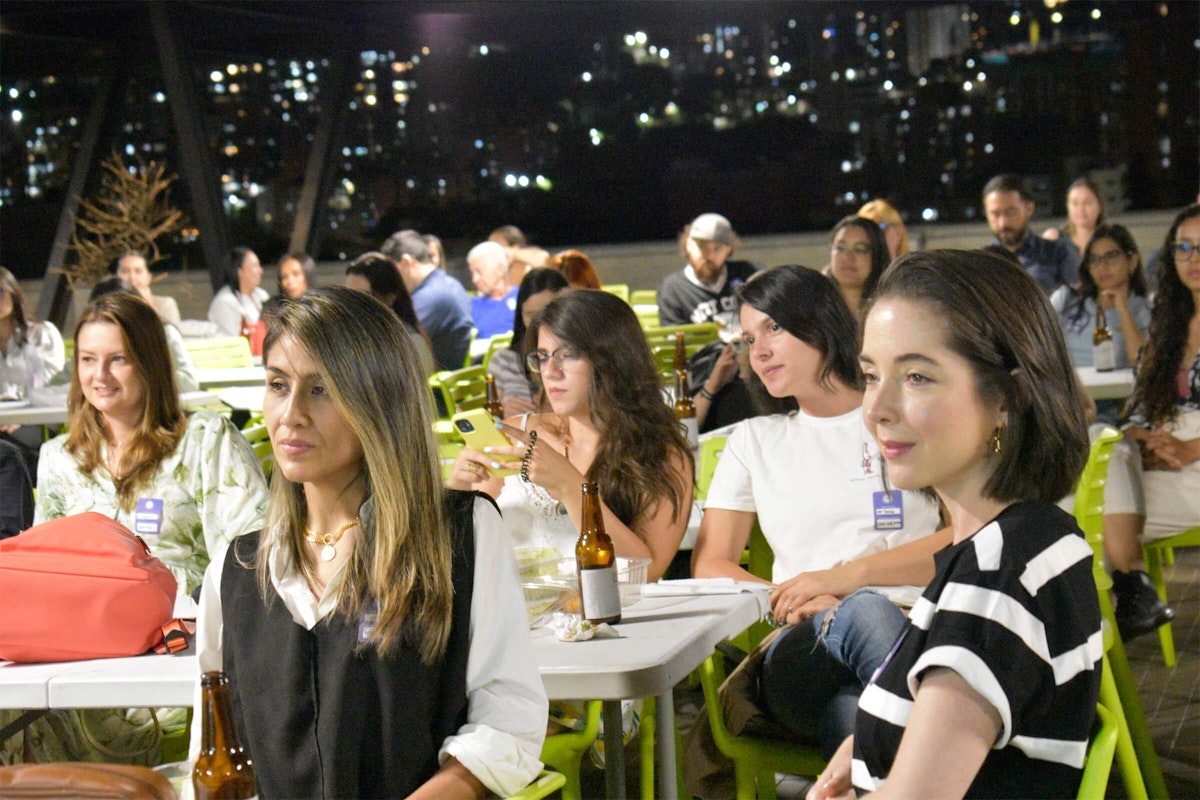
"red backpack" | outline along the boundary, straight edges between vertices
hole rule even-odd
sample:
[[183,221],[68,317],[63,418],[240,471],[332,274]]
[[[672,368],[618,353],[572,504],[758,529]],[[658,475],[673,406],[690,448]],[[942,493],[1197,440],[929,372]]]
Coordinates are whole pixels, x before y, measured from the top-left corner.
[[137,655],[145,652],[164,638],[162,626],[172,618],[178,582],[165,565],[151,554],[145,543],[121,524],[94,511],[44,522],[12,538],[0,540],[0,658],[18,662],[66,661]]

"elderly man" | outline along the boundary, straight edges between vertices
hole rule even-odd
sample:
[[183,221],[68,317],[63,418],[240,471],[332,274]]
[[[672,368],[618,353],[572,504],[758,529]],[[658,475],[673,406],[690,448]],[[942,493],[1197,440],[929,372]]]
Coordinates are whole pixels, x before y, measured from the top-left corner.
[[429,249],[423,237],[414,230],[403,230],[392,235],[381,247],[381,252],[393,261],[412,299],[415,312],[423,330],[430,339],[438,370],[451,370],[463,368],[469,347],[473,323],[469,299],[461,283],[434,265]]
[[1027,272],[1041,284],[1048,294],[1062,284],[1074,284],[1078,282],[1079,253],[1066,242],[1046,240],[1031,231],[1028,224],[1034,210],[1034,202],[1025,189],[1020,176],[1004,174],[992,178],[983,189],[983,203],[989,227],[996,238],[992,241],[1013,253]]
[[471,299],[471,308],[478,338],[483,339],[512,331],[516,305],[517,287],[509,284],[509,257],[503,246],[491,241],[485,241],[472,248],[468,253],[467,260],[470,277],[479,295]]
[[696,217],[688,227],[684,247],[688,263],[683,269],[664,277],[658,292],[659,315],[662,325],[701,323],[715,320],[729,322],[736,306],[735,292],[757,269],[749,262],[728,260],[734,249],[735,237],[731,224],[724,216],[714,213],[706,213]]

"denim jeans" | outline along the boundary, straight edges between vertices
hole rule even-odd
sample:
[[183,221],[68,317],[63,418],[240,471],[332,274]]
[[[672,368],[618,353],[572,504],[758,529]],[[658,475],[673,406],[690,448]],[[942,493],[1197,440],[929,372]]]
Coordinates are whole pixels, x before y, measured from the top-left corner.
[[801,735],[819,739],[827,757],[831,756],[845,737],[853,733],[858,698],[863,688],[886,657],[907,622],[903,612],[882,594],[861,588],[838,604],[790,628],[773,641],[764,657],[760,678],[761,703],[774,720]]

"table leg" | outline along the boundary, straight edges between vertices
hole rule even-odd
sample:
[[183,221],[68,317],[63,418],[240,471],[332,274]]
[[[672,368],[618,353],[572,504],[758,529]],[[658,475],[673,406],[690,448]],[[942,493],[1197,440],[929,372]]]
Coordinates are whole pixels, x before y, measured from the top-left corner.
[[656,697],[656,739],[655,744],[656,754],[657,798],[664,800],[677,800],[678,792],[676,759],[675,722],[673,699],[673,691],[669,688],[666,692]]
[[626,792],[622,710],[622,704],[620,700],[613,701],[605,700],[602,706],[602,719],[604,731],[606,796],[613,800],[625,800]]

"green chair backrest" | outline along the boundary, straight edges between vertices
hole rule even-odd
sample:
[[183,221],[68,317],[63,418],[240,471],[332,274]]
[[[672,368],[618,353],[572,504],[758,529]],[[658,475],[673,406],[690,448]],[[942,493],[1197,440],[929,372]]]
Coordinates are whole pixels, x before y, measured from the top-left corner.
[[1109,465],[1115,443],[1122,438],[1122,434],[1113,428],[1107,426],[1091,446],[1088,459],[1078,483],[1075,496],[1074,515],[1078,524],[1096,554],[1097,561],[1103,568],[1103,531],[1104,495]]
[[185,347],[192,359],[195,367],[199,369],[239,367],[248,367],[254,365],[249,339],[239,336],[193,339],[185,340]]
[[1075,800],[1105,800],[1118,737],[1118,726],[1114,715],[1102,705],[1097,704],[1097,728],[1089,743],[1080,786]]
[[440,391],[449,414],[459,411],[483,407],[486,403],[486,371],[482,364],[451,371],[437,372],[429,378],[430,385]]
[[628,284],[603,284],[600,289],[614,295],[619,297],[627,303],[630,301],[630,290]]
[[639,305],[653,305],[657,306],[657,290],[650,289],[650,290],[643,289],[641,290],[634,290],[630,293],[629,300],[630,305],[636,306]]
[[701,442],[699,455],[697,463],[697,474],[694,493],[694,498],[698,500],[705,500],[717,463],[724,450],[728,437],[712,437]]
[[264,474],[269,478],[275,462],[272,443],[269,438],[267,427],[260,417],[256,419],[252,419],[241,431],[258,458]]
[[665,385],[670,386],[674,385],[674,358],[677,334],[683,334],[685,338],[685,349],[689,358],[704,346],[719,340],[717,324],[713,323],[700,323],[683,325],[647,328],[643,330]]
[[494,335],[489,341],[489,345],[487,350],[483,357],[482,365],[486,371],[494,354],[499,350],[507,348],[512,344],[513,333],[511,332]]

